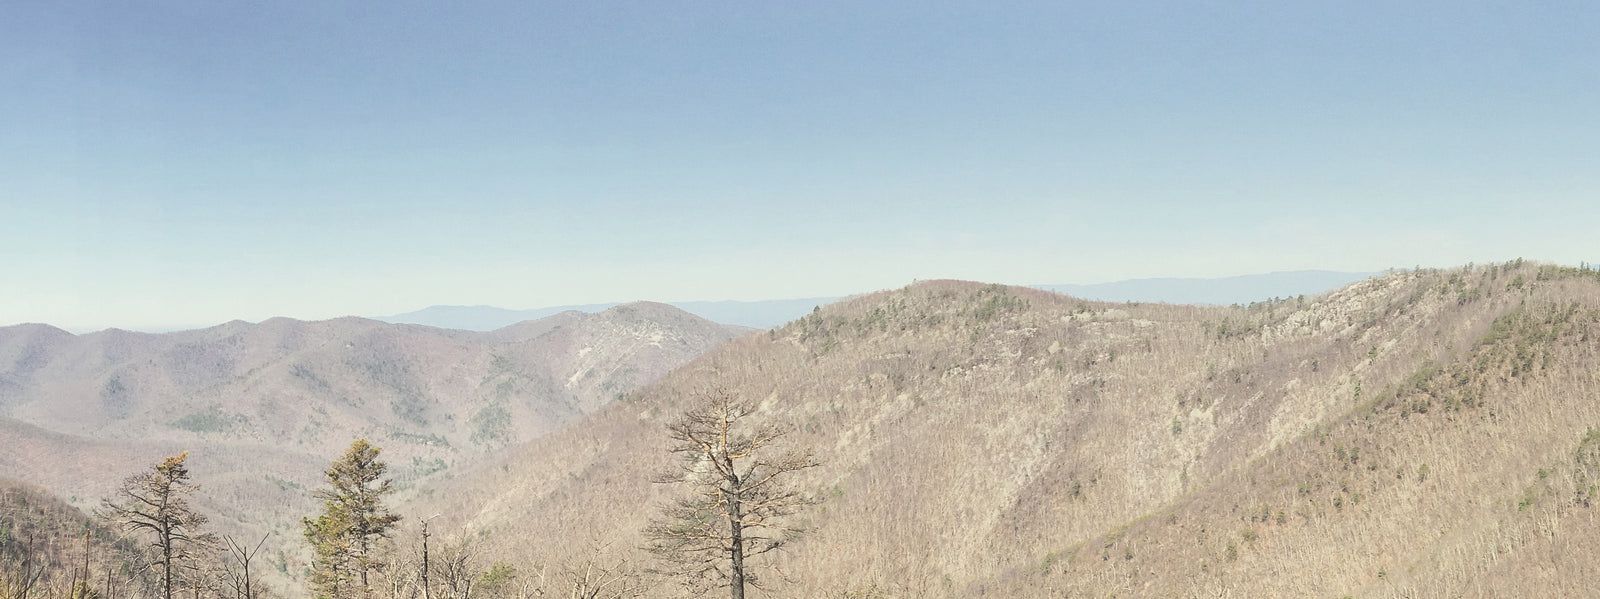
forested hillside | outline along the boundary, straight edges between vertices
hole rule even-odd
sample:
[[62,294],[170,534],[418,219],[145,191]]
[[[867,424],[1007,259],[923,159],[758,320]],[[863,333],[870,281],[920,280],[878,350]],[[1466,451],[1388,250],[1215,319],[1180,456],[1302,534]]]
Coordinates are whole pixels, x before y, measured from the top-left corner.
[[769,580],[768,596],[1058,596],[1063,592],[1149,596],[1208,596],[1231,590],[1255,595],[1370,596],[1471,593],[1571,595],[1600,563],[1592,547],[1595,429],[1600,426],[1595,339],[1600,339],[1600,279],[1593,271],[1520,263],[1455,269],[1395,272],[1316,298],[1299,297],[1229,308],[1089,303],[1041,291],[948,281],[927,282],[830,306],[779,330],[733,342],[581,422],[528,444],[502,463],[439,488],[424,511],[439,511],[509,560],[554,564],[595,538],[641,567],[652,558],[628,551],[672,489],[649,481],[668,459],[665,425],[705,387],[725,388],[760,403],[759,417],[794,430],[784,442],[814,450],[823,465],[800,474],[804,487],[826,501],[802,515],[811,532],[770,558],[788,577]]
[[277,318],[258,324],[237,322],[201,330],[156,335],[113,330],[76,336],[42,324],[0,328],[0,475],[28,481],[81,508],[93,508],[125,477],[184,449],[201,490],[194,499],[219,531],[251,538],[272,531],[270,558],[285,584],[303,567],[300,519],[317,505],[310,496],[329,460],[357,437],[383,444],[396,488],[408,496],[420,481],[447,477],[496,452],[557,429],[747,330],[713,323],[665,305],[642,302],[618,306],[597,314],[564,313],[487,332],[456,331],[349,318],[314,323]]
[[145,563],[134,541],[126,540],[112,527],[53,496],[45,490],[15,480],[0,478],[0,597],[11,599],[27,597],[85,597],[138,596],[151,590],[154,582],[146,574]]
[[[309,580],[334,597],[354,592],[350,564],[359,564],[376,597],[467,597],[702,597],[747,570],[755,597],[793,597],[1324,596],[1328,597],[1579,596],[1600,572],[1595,536],[1600,484],[1600,272],[1519,262],[1443,270],[1396,271],[1326,294],[1227,307],[1088,302],[1039,290],[954,281],[927,281],[826,306],[784,327],[737,338],[642,387],[573,407],[584,416],[425,479],[410,474],[419,463],[396,438],[359,441],[329,468],[338,452],[307,444],[302,459],[329,477],[279,482],[259,510],[240,497],[229,476],[263,476],[288,454],[260,452],[247,474],[207,470],[201,450],[193,452],[198,507],[228,532],[267,522],[279,544],[264,562],[279,573],[276,589],[295,597]],[[17,470],[59,454],[94,464],[98,445],[12,420],[0,432],[35,445],[0,465]],[[552,347],[591,347],[567,323],[535,323],[498,333],[506,343],[543,338]],[[380,527],[352,536],[348,512],[330,502],[352,490],[378,498]],[[565,388],[582,387],[591,351],[544,353],[537,361],[569,374]],[[334,475],[359,456],[366,483],[351,488]],[[148,452],[175,452],[183,437],[141,440]],[[728,508],[750,528],[732,537],[717,512]],[[744,568],[728,567],[730,538],[748,549]],[[107,463],[78,471],[97,480],[126,465]]]

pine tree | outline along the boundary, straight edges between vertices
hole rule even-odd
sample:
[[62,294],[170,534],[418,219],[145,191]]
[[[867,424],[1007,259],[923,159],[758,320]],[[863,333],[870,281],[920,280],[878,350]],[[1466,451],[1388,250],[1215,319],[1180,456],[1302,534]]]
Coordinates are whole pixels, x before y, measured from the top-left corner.
[[336,505],[327,506],[329,512],[319,516],[314,520],[308,518],[303,520],[305,528],[304,533],[315,554],[309,581],[319,598],[339,598],[347,596],[353,589],[351,570],[351,550],[348,541],[348,518],[337,512],[341,509]]
[[163,596],[167,599],[174,597],[173,573],[179,564],[186,561],[196,561],[216,544],[215,536],[200,530],[208,518],[189,507],[186,497],[199,487],[189,482],[189,472],[185,464],[187,452],[164,459],[151,470],[126,479],[116,492],[117,498],[103,500],[102,516],[119,524],[128,532],[145,532],[154,536],[150,546],[156,552],[155,562],[161,567]]
[[305,535],[315,550],[316,560],[313,566],[312,581],[320,596],[335,598],[350,596],[370,596],[369,574],[380,562],[375,557],[376,545],[400,519],[383,505],[383,497],[392,492],[391,481],[383,478],[387,465],[378,459],[381,448],[359,438],[326,472],[331,488],[317,491],[315,496],[324,502],[324,512],[315,519],[304,519]]
[[645,531],[652,549],[674,572],[686,578],[704,594],[705,587],[728,587],[731,599],[744,599],[746,585],[760,587],[760,581],[747,559],[778,550],[803,530],[789,520],[799,511],[818,500],[792,487],[794,474],[819,465],[810,452],[801,448],[778,452],[775,445],[787,432],[772,423],[755,423],[753,403],[719,387],[700,392],[696,406],[666,427],[673,444],[670,450],[680,458],[678,467],[657,477],[656,483],[680,485],[687,491],[666,507]]

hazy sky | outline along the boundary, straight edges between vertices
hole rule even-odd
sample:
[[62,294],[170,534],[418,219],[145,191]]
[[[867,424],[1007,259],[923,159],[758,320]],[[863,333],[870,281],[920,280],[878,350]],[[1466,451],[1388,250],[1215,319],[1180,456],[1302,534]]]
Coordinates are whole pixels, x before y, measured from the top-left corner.
[[623,300],[759,299],[850,294],[941,276],[1010,283],[1083,283],[1156,276],[1219,276],[1293,269],[1373,270],[1505,260],[1600,261],[1600,3],[1582,2],[1045,2],[805,2],[355,2],[5,2],[0,14],[0,324],[34,321],[72,328],[161,328],[281,315],[302,318],[399,313],[433,304],[490,304],[513,308]]

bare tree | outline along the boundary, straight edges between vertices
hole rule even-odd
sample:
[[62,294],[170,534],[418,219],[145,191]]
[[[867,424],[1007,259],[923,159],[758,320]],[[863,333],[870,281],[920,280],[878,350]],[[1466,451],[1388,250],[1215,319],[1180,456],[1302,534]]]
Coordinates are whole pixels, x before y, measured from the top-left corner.
[[263,536],[256,546],[248,549],[230,536],[224,536],[229,551],[231,560],[225,567],[228,581],[237,599],[255,599],[256,593],[253,583],[254,577],[251,572],[251,564],[254,557],[269,536],[270,532]]
[[650,549],[662,559],[674,573],[684,576],[694,587],[728,587],[732,599],[744,599],[746,585],[760,587],[760,578],[748,568],[747,559],[780,549],[791,538],[802,531],[787,518],[817,500],[791,487],[792,474],[819,465],[811,453],[805,450],[778,451],[774,445],[787,431],[769,422],[757,422],[753,405],[725,388],[712,388],[697,394],[693,408],[666,427],[672,442],[670,451],[680,458],[678,466],[656,478],[656,483],[681,485],[685,492],[662,510],[658,518],[645,529]]
[[478,548],[473,545],[471,537],[462,535],[456,541],[445,543],[431,559],[432,579],[437,588],[435,596],[447,599],[470,599],[483,572],[478,563]]
[[41,552],[35,552],[35,538],[30,534],[14,564],[8,564],[5,553],[0,551],[0,599],[28,599],[53,565],[48,556]]
[[384,561],[380,569],[383,575],[378,578],[378,591],[393,599],[425,599],[429,596],[423,593],[419,578],[418,556],[412,551],[401,551],[398,547],[394,550],[385,552],[383,557]]
[[216,540],[214,535],[200,531],[208,518],[189,507],[186,497],[199,487],[189,482],[189,473],[185,464],[187,452],[167,458],[148,471],[126,479],[116,492],[116,499],[103,500],[103,516],[121,525],[125,531],[150,533],[154,537],[149,546],[157,553],[156,562],[162,569],[162,588],[165,599],[172,599],[175,590],[173,575],[181,563],[197,560],[203,552],[211,548]]
[[593,543],[583,559],[564,568],[560,574],[563,580],[559,583],[566,593],[558,595],[564,599],[635,599],[644,596],[646,589],[637,573],[625,559],[608,560],[604,557],[609,546],[597,543]]
[[199,599],[203,596],[215,596],[221,593],[222,583],[212,563],[208,561],[204,562],[194,559],[186,559],[180,563],[180,567],[183,572],[182,582],[193,599]]
[[436,514],[427,518],[421,519],[421,579],[422,591],[424,599],[431,599],[430,588],[431,590],[429,572],[430,566],[429,541],[430,537],[429,522],[440,514]]

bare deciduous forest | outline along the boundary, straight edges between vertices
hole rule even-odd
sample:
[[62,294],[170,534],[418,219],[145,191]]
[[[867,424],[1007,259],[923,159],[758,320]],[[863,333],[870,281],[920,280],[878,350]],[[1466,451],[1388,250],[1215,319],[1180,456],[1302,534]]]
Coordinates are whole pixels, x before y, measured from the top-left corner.
[[[832,304],[783,327],[736,338],[551,430],[400,490],[385,447],[359,439],[342,455],[323,454],[324,484],[293,487],[303,513],[254,519],[244,512],[202,517],[224,503],[208,496],[204,452],[180,453],[122,477],[195,464],[193,517],[173,516],[192,544],[180,552],[109,510],[90,515],[44,490],[14,481],[0,489],[0,598],[300,596],[414,598],[818,597],[1301,596],[1421,597],[1582,595],[1600,573],[1600,490],[1600,271],[1518,261],[1450,269],[1395,271],[1321,296],[1286,298],[1234,307],[1094,303],[1033,289],[933,280]],[[282,530],[261,542],[243,530]]]

